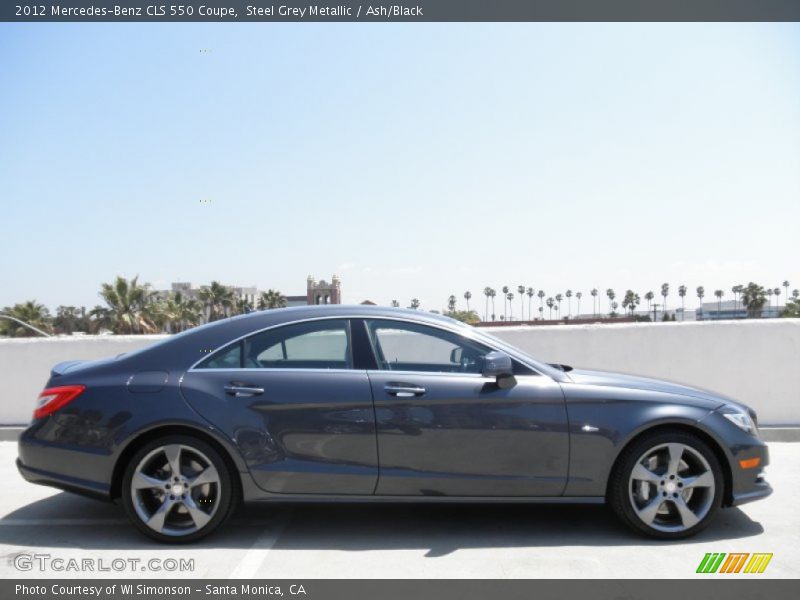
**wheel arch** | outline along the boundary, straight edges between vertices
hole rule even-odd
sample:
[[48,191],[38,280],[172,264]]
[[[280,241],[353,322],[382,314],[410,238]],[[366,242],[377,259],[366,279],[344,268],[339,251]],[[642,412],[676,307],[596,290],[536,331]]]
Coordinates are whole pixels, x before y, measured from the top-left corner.
[[243,484],[241,475],[230,449],[215,436],[201,429],[185,424],[165,424],[141,432],[128,442],[119,454],[114,465],[110,489],[110,499],[120,498],[122,482],[124,475],[125,469],[133,455],[143,446],[153,440],[170,435],[185,435],[196,438],[210,445],[218,452],[228,467],[235,482],[236,497],[241,499],[243,492]]
[[608,497],[610,484],[613,479],[612,475],[619,466],[620,460],[626,449],[644,437],[666,431],[678,431],[694,435],[706,443],[715,455],[722,468],[724,486],[722,500],[722,506],[730,506],[732,502],[732,472],[729,458],[720,442],[712,435],[702,427],[684,422],[666,422],[650,426],[634,434],[620,447],[614,460],[606,486],[606,497]]

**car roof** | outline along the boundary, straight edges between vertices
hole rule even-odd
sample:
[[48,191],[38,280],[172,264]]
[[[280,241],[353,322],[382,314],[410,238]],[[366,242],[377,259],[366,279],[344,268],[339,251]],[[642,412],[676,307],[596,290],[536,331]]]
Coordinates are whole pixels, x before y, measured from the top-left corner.
[[421,310],[363,305],[310,305],[257,311],[212,322],[172,336],[163,341],[123,356],[124,360],[138,362],[144,367],[153,368],[157,365],[170,365],[177,370],[185,369],[209,354],[235,340],[272,327],[309,319],[332,318],[391,318],[437,326],[484,342],[490,346],[497,347],[557,380],[562,380],[561,372],[537,360],[505,342],[449,317]]

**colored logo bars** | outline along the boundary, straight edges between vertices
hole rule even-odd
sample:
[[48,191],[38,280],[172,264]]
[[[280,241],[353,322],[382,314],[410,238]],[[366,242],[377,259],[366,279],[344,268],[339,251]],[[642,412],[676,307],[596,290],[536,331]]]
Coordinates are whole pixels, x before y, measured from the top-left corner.
[[763,573],[771,560],[773,555],[772,553],[706,553],[704,557],[701,561],[696,571],[698,573],[724,573],[728,574],[737,573]]

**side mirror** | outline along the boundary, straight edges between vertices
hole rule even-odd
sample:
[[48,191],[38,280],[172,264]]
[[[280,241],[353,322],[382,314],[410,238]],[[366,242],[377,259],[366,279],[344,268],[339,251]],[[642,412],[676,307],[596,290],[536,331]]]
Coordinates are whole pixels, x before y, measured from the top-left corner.
[[450,356],[450,362],[454,364],[461,364],[461,360],[463,355],[463,349],[460,347],[456,347],[452,349]]
[[495,377],[498,388],[503,389],[508,389],[517,384],[513,374],[513,364],[510,356],[502,352],[496,351],[492,351],[484,356],[483,362],[482,375],[485,377]]
[[499,379],[505,377],[513,376],[513,365],[510,356],[502,352],[496,351],[492,351],[484,356],[483,361],[482,375],[485,377],[495,377]]

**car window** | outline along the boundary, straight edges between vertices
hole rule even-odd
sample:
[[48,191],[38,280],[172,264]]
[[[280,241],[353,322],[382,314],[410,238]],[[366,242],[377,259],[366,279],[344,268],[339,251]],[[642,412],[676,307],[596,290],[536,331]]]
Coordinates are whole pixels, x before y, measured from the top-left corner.
[[245,339],[242,367],[247,368],[305,368],[338,369],[352,368],[349,339],[348,322],[344,320],[320,320],[290,325],[262,332]]
[[387,320],[369,320],[367,324],[371,342],[381,370],[469,373],[480,373],[483,365],[483,358],[491,349],[483,345],[453,333],[439,329],[418,324]]
[[216,369],[241,368],[241,342],[236,344],[211,356],[201,363],[197,368]]

